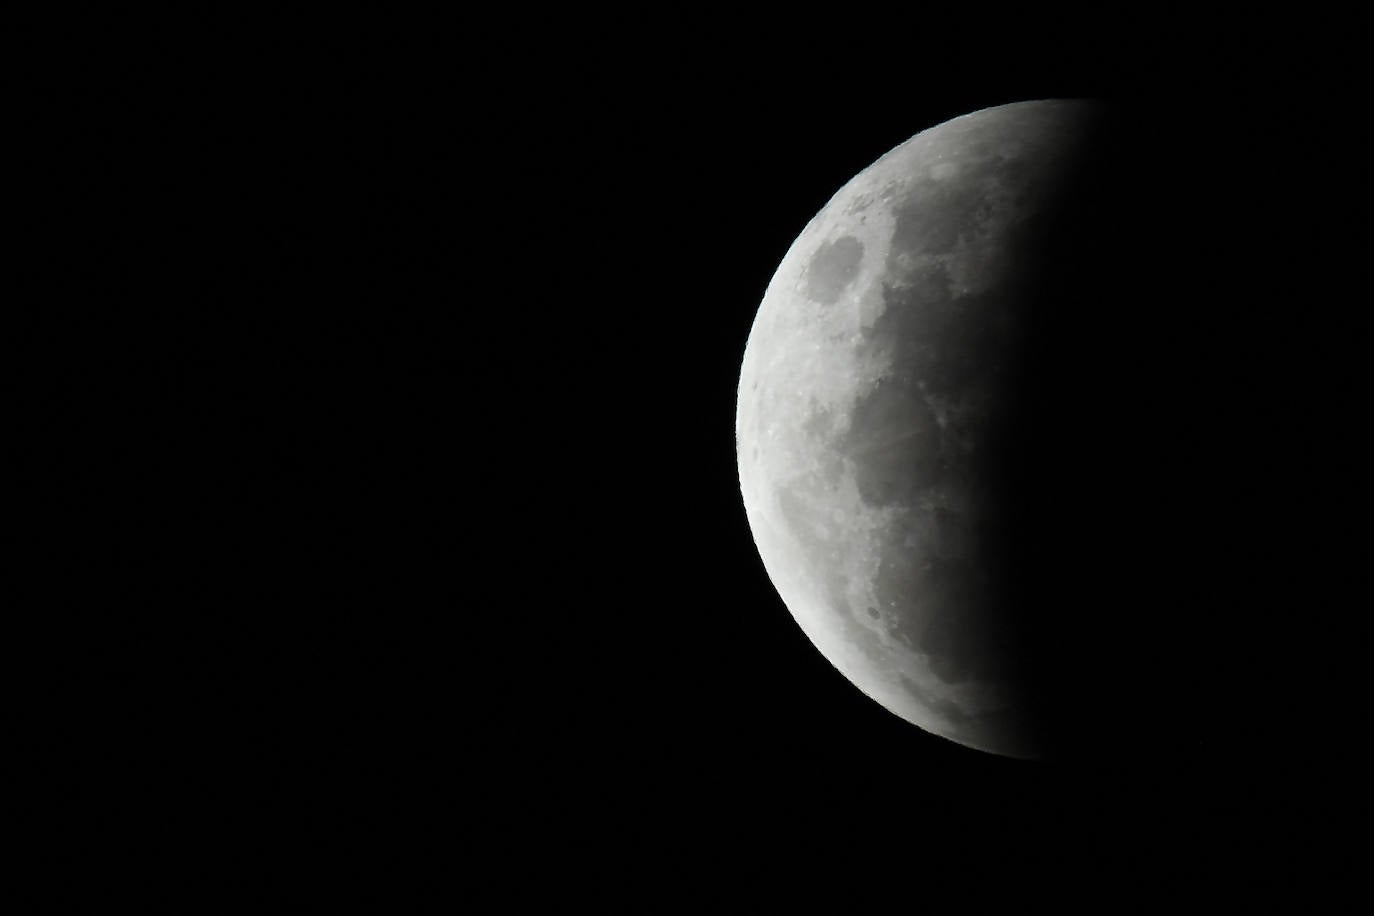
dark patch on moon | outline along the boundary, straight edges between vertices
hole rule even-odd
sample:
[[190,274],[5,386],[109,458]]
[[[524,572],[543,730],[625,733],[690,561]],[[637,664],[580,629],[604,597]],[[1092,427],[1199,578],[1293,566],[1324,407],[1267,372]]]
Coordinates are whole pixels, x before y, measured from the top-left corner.
[[880,601],[898,609],[890,616],[892,636],[909,649],[927,656],[932,673],[949,684],[976,678],[996,678],[1006,674],[1001,653],[997,651],[998,636],[988,621],[991,598],[984,584],[985,572],[969,561],[953,559],[935,559],[919,565],[912,564],[903,551],[886,550],[873,586]]
[[[954,250],[963,236],[973,234],[987,214],[985,207],[987,194],[983,183],[976,180],[956,183],[941,183],[927,180],[915,183],[901,204],[894,207],[895,223],[887,265],[890,272],[897,266],[897,260],[906,253],[948,254]],[[987,171],[984,162],[980,171]]]
[[[924,362],[927,370],[924,379],[931,392],[951,397],[974,393],[990,394],[1001,390],[999,368],[1009,358],[1016,343],[1007,322],[995,320],[997,316],[1007,310],[1010,296],[975,295],[956,298],[948,310],[935,312],[931,317],[937,328],[931,332],[940,335],[941,345],[930,349]],[[979,320],[969,320],[972,315],[980,316]]]
[[[882,279],[882,295],[884,303],[884,311],[871,326],[863,330],[868,338],[882,339],[891,332],[887,325],[893,321],[911,320],[912,313],[918,314],[927,310],[940,308],[952,298],[949,275],[944,265],[931,261],[905,272],[889,271]],[[894,318],[888,315],[895,309],[897,314]]]
[[850,426],[842,445],[847,457],[853,458],[855,480],[862,500],[873,506],[910,505],[918,492],[934,483],[940,474],[939,424],[935,415],[921,395],[914,380],[902,373],[881,379],[872,390],[858,399],[852,412]]
[[853,236],[844,236],[837,239],[823,243],[813,256],[805,272],[807,298],[830,306],[838,301],[839,297],[858,275],[863,253],[863,244]]
[[955,399],[973,392],[992,392],[999,389],[998,367],[1010,357],[1016,344],[1016,323],[1010,318],[1019,303],[1016,293],[1000,291],[952,296],[944,270],[931,269],[914,275],[909,283],[882,285],[883,311],[865,332],[870,348],[884,347],[933,394]]
[[987,600],[978,569],[966,561],[938,560],[931,563],[923,578],[920,595],[924,611],[918,620],[905,619],[902,624],[914,630],[919,650],[929,655],[931,671],[945,682],[955,682],[972,677],[995,678],[1001,674],[995,652],[990,651],[991,634],[986,612]]

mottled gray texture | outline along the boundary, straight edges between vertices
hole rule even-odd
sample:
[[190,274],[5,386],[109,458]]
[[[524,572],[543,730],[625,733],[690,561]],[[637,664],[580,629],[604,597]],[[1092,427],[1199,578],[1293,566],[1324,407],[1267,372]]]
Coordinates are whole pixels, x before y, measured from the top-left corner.
[[964,745],[1015,756],[1035,756],[1001,621],[1007,619],[987,531],[996,524],[987,474],[1008,399],[1005,385],[1025,319],[1024,294],[1042,221],[1052,211],[1058,186],[1072,168],[1095,107],[1079,101],[1036,101],[979,111],[927,130],[887,154],[843,187],[798,236],[770,283],[747,343],[739,387],[737,439],[741,491],[758,549],[781,597],[816,647],[861,690],[900,717]]
[[834,304],[847,287],[856,279],[863,252],[862,244],[851,236],[845,236],[823,243],[813,256],[805,271],[807,283],[806,296],[814,301],[826,304]]

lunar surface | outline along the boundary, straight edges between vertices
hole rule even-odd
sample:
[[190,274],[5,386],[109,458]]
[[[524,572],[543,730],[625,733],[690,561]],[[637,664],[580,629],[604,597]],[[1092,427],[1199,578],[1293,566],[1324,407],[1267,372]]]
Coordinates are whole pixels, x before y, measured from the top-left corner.
[[997,482],[1016,405],[1015,387],[1045,235],[1054,224],[1064,186],[1081,166],[1100,106],[1075,99],[1015,103],[976,112],[924,131],[891,151],[846,184],[806,226],[775,271],[747,341],[738,390],[736,437],[740,488],[757,549],[780,596],[816,649],[868,697],[920,728],[970,747],[1014,757],[1041,757],[1020,636],[1028,625],[1007,577],[1004,498]]

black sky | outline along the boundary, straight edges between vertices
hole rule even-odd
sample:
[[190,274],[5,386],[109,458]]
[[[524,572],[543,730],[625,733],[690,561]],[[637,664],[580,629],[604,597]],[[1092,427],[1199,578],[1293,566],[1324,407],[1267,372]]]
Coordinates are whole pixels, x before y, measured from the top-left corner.
[[[1366,423],[1360,245],[1346,216],[1364,181],[1347,106],[1349,58],[1322,33],[1308,41],[1254,24],[1114,21],[988,36],[922,24],[840,22],[775,33],[690,16],[670,21],[467,22],[431,32],[391,22],[360,35],[259,41],[226,55],[172,30],[145,52],[88,71],[59,137],[78,153],[63,186],[88,216],[65,224],[77,252],[58,280],[72,312],[44,346],[77,359],[59,387],[78,437],[105,444],[98,467],[72,452],[63,504],[82,520],[74,552],[102,565],[103,661],[82,674],[107,689],[82,715],[116,768],[84,791],[95,810],[184,795],[239,829],[267,823],[293,839],[395,829],[430,855],[460,827],[482,838],[484,880],[503,886],[530,872],[620,881],[699,890],[729,879],[764,888],[820,861],[908,876],[939,858],[1013,860],[1051,871],[1057,858],[1133,881],[1155,855],[1193,874],[1262,854],[1281,823],[1321,836],[1367,809],[1356,779],[1367,692],[1353,619],[1367,610],[1366,507],[1353,429]],[[1111,753],[1056,767],[994,758],[927,735],[863,698],[807,643],[768,582],[746,524],[734,466],[734,391],[748,328],[775,265],[808,220],[847,179],[916,132],[978,108],[1048,96],[1118,101],[1140,126],[1142,182],[1178,200],[1132,228],[1120,297],[1149,318],[1066,335],[1055,353],[1089,353],[1148,420],[1135,459],[1091,476],[1107,501],[1087,542],[1120,544],[1131,560],[1102,573],[1105,547],[1062,558],[1066,578],[1100,588],[1106,635],[1140,673],[1120,714],[1085,683],[1083,733],[1111,732]],[[1096,425],[1121,438],[1129,427],[1109,387],[1084,379]],[[1082,508],[1099,495],[1068,491],[1065,504]]]

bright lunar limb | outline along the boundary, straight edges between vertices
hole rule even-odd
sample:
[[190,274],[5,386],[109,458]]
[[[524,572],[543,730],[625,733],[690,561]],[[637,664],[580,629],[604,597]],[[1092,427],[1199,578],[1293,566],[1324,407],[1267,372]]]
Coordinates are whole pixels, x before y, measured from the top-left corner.
[[1015,596],[1002,579],[999,492],[994,480],[1011,406],[1009,389],[1029,316],[1027,303],[1043,235],[1054,220],[1064,184],[1081,164],[1100,106],[1079,100],[1042,100],[984,109],[926,130],[888,153],[845,185],[809,223],[790,248],[768,286],[745,348],[738,393],[736,428],[739,480],[747,516],[765,568],[785,604],[814,645],[853,684],[887,709],[922,728],[967,746],[1009,756],[1040,757],[1035,715],[1024,682]]

